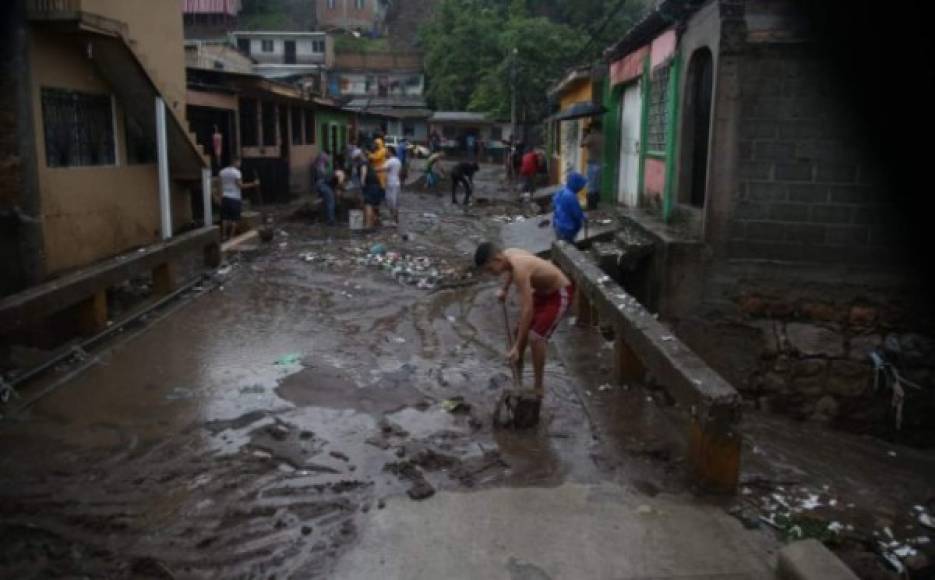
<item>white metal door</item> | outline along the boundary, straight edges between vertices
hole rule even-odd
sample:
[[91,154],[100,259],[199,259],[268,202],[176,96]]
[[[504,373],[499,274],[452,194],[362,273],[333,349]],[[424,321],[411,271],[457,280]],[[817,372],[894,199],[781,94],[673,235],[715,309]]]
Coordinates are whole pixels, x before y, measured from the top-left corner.
[[640,148],[641,102],[640,82],[636,82],[625,88],[621,102],[620,152],[618,194],[618,203],[630,207],[636,207],[638,203],[638,194],[637,190]]

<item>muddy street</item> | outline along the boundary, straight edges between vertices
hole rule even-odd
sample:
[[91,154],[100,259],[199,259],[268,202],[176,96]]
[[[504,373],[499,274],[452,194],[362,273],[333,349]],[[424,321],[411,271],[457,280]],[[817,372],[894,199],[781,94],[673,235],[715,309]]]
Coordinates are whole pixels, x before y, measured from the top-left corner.
[[[613,574],[706,573],[706,577],[763,578],[779,544],[770,526],[758,525],[760,502],[790,478],[800,485],[841,485],[863,504],[854,524],[869,530],[891,520],[870,517],[877,498],[900,526],[909,523],[894,515],[926,492],[922,471],[932,469],[930,457],[907,454],[900,481],[913,497],[900,497],[885,479],[856,486],[859,468],[838,472],[828,456],[823,473],[792,452],[803,443],[781,420],[758,421],[745,437],[744,518],[730,499],[693,500],[685,470],[684,417],[659,390],[607,384],[613,345],[598,332],[564,323],[550,348],[543,422],[530,432],[493,428],[490,418],[501,389],[510,385],[503,322],[495,297],[498,281],[466,270],[478,241],[498,239],[503,222],[538,218],[504,187],[501,168],[486,165],[478,177],[478,204],[467,208],[447,204],[447,194],[404,192],[401,227],[354,235],[344,228],[328,229],[292,215],[293,207],[274,208],[277,233],[273,242],[247,241],[229,254],[228,263],[168,312],[111,341],[77,369],[62,368],[46,381],[55,390],[0,425],[0,524],[5,541],[0,552],[0,576],[12,578],[88,577],[93,578],[600,578]],[[635,561],[617,546],[636,542],[646,554]],[[583,549],[598,555],[590,564],[572,564]],[[847,462],[879,450],[865,444]]]
[[[3,480],[0,491],[5,543],[0,563],[4,577],[39,578],[68,574],[96,577],[327,577],[331,565],[358,536],[361,517],[395,495],[429,496],[435,490],[514,485],[557,485],[569,479],[587,482],[603,477],[589,457],[594,445],[586,416],[561,362],[549,365],[550,398],[543,427],[531,433],[493,432],[489,418],[500,388],[508,383],[502,320],[492,314],[494,279],[436,292],[397,282],[391,271],[358,263],[372,245],[383,244],[388,251],[428,258],[433,267],[462,271],[478,241],[496,235],[498,222],[486,216],[519,210],[499,200],[464,210],[431,195],[406,195],[401,228],[353,237],[344,230],[328,233],[304,222],[283,220],[273,245],[241,248],[215,288],[201,293],[133,339],[111,345],[99,362],[2,427]],[[496,191],[497,180],[482,184],[482,197]]]

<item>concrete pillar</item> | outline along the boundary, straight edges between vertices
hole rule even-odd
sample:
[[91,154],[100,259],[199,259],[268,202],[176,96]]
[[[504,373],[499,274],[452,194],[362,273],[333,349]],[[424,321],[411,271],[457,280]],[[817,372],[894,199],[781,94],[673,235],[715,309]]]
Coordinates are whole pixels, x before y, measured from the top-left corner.
[[213,225],[212,188],[212,177],[210,168],[202,168],[202,187],[204,226],[209,227]]
[[592,313],[593,309],[589,299],[583,290],[579,289],[574,295],[573,313],[575,313],[577,326],[582,327],[587,327],[592,325]]
[[615,331],[614,348],[614,380],[619,384],[631,382],[641,382],[645,374],[645,368],[642,362],[624,340],[622,332],[618,329]]
[[161,236],[163,240],[171,238],[172,234],[171,202],[170,195],[166,111],[165,101],[160,97],[156,97],[155,104],[157,155],[158,183],[159,191],[161,226]]
[[108,320],[108,314],[107,295],[106,290],[101,290],[79,303],[77,312],[78,319],[79,333],[86,335],[93,335],[102,331],[106,328]]
[[167,262],[155,267],[152,272],[153,284],[153,291],[156,296],[164,296],[172,292],[177,287],[177,273],[175,263]]
[[694,412],[690,425],[688,463],[693,479],[701,489],[708,492],[730,494],[736,491],[740,472],[741,438],[739,430],[739,408],[731,406],[716,407]]

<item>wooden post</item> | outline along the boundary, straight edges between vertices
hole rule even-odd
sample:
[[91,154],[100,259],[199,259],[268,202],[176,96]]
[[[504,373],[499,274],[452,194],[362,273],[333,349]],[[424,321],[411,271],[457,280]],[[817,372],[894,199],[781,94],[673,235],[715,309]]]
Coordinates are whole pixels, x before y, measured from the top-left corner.
[[615,331],[614,348],[614,379],[619,384],[630,382],[639,382],[644,379],[645,369],[641,361],[623,339],[623,333],[618,330]]
[[83,301],[78,305],[78,318],[79,332],[85,335],[93,335],[98,333],[106,328],[108,320],[107,294],[106,289],[97,292]]
[[153,293],[157,296],[164,296],[172,292],[176,287],[177,281],[176,268],[174,263],[168,262],[164,262],[152,270],[153,286]]
[[722,412],[710,410],[692,418],[690,427],[688,461],[694,480],[705,492],[730,494],[736,492],[740,474],[741,438],[739,431],[739,420],[730,417],[735,413],[729,410]]

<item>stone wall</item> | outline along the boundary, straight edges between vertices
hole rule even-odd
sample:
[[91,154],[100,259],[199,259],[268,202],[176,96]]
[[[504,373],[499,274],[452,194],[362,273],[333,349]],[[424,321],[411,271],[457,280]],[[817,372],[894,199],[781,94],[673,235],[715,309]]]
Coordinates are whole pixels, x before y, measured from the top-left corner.
[[[935,347],[932,305],[925,306],[922,299],[892,289],[862,290],[843,284],[839,288],[815,286],[793,289],[766,281],[750,285],[737,278],[733,304],[721,304],[677,322],[678,335],[742,392],[751,406],[801,419],[826,422],[837,427],[925,446],[935,445],[935,424],[930,420],[935,410]],[[875,369],[869,353],[876,351],[919,389],[906,386],[901,425],[897,426],[896,411],[892,405],[893,391],[882,382],[874,389]]]

